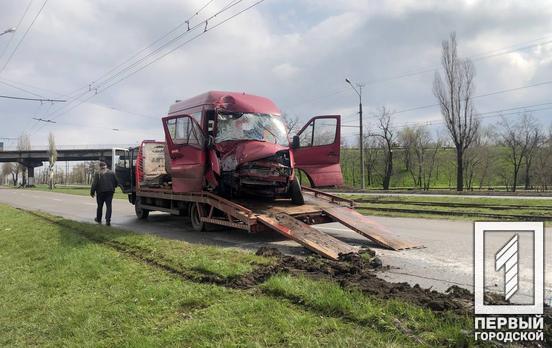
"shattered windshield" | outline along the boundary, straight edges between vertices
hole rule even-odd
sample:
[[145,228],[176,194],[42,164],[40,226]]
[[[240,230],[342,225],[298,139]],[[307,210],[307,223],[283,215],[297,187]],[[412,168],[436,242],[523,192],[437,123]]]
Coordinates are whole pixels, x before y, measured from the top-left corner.
[[285,126],[280,117],[275,115],[258,113],[219,113],[217,119],[217,133],[214,141],[218,143],[231,140],[256,140],[269,142],[287,146],[289,143]]

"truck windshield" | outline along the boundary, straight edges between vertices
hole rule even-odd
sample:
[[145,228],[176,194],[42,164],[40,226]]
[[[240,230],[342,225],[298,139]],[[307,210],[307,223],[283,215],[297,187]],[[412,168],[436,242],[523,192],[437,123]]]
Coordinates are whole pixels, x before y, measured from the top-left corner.
[[215,142],[219,143],[232,140],[253,140],[269,142],[287,146],[289,142],[287,135],[286,128],[280,117],[275,115],[258,113],[219,113],[217,119],[217,133],[215,138]]

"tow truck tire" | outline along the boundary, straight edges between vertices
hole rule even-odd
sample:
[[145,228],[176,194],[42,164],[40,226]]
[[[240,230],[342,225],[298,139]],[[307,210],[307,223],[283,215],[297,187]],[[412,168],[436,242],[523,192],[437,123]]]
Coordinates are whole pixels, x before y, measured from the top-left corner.
[[138,219],[147,219],[148,216],[150,211],[146,209],[143,208],[141,204],[141,200],[140,197],[136,197],[135,204],[135,212]]
[[201,232],[205,231],[206,224],[200,220],[200,217],[198,209],[198,204],[196,203],[191,203],[189,208],[190,218],[191,225],[194,231]]
[[304,198],[301,191],[301,187],[299,183],[297,178],[296,177],[290,185],[290,193],[291,199],[293,204],[298,205],[303,205],[304,203]]

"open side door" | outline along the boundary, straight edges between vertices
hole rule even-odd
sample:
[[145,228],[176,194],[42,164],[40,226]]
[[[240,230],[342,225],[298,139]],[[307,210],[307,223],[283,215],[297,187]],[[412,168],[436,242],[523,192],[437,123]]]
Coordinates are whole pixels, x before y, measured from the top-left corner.
[[170,161],[170,166],[166,166],[171,172],[173,191],[181,193],[200,191],[202,190],[206,163],[205,138],[200,126],[190,115],[180,115],[166,117],[162,119],[164,128],[168,157],[165,161]]
[[320,187],[339,186],[343,184],[343,178],[340,165],[340,115],[329,115],[327,116],[318,116],[311,118],[307,124],[302,128],[294,138],[293,147],[293,151],[295,167],[304,171],[310,178],[313,187]]
[[132,193],[133,175],[133,162],[132,153],[134,152],[129,150],[131,149],[113,148],[112,151],[112,169],[115,173],[120,187],[123,193]]

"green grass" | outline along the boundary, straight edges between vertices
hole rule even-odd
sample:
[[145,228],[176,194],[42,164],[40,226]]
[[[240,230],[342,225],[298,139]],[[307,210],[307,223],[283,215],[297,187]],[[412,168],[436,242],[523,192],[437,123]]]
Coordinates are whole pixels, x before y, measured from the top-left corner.
[[[470,330],[471,322],[466,318],[450,314],[437,316],[428,310],[399,302],[371,299],[359,293],[342,290],[337,284],[276,275],[260,288],[237,290],[188,280],[141,260],[146,258],[180,271],[215,273],[226,277],[247,272],[256,266],[273,262],[244,251],[199,246],[126,232],[101,226],[73,222],[43,214],[37,215],[0,205],[0,346],[292,346],[370,346],[387,347],[453,345],[466,339],[458,334],[462,329]],[[288,295],[304,298],[298,304],[283,297]],[[431,324],[435,329],[433,333],[429,330]]]
[[[450,219],[474,221],[484,219],[515,219],[507,215],[524,215],[534,217],[534,220],[549,221],[552,214],[552,201],[545,199],[515,199],[462,197],[434,197],[426,195],[414,196],[390,196],[342,195],[343,197],[355,200],[357,209],[364,214],[369,215],[446,219]],[[417,213],[391,212],[376,209],[380,208],[413,209],[421,211]],[[489,218],[482,214],[491,214],[504,215],[504,217]],[[438,212],[453,212],[454,215],[435,214]],[[446,206],[446,204],[457,204],[457,206]]]
[[256,266],[271,264],[274,259],[257,256],[252,253],[235,248],[220,248],[212,246],[191,244],[186,242],[161,238],[153,235],[139,234],[116,228],[100,225],[81,223],[42,213],[33,213],[45,222],[53,224],[67,230],[76,232],[83,236],[93,240],[110,244],[144,259],[154,260],[163,265],[167,265],[176,270],[192,276],[212,275],[222,278],[236,277],[252,271]]
[[465,333],[465,328],[469,328],[472,320],[469,316],[460,316],[447,313],[439,315],[416,306],[396,300],[382,300],[368,297],[355,290],[345,290],[335,283],[324,280],[314,280],[303,277],[294,277],[287,275],[278,275],[272,277],[263,285],[263,289],[269,293],[275,294],[294,301],[300,301],[326,315],[340,315],[351,321],[361,323],[366,326],[398,337],[405,334],[411,337],[414,342],[431,346],[441,346],[453,343],[461,345],[472,340]]
[[[67,186],[57,185],[57,187],[52,190],[49,189],[48,185],[44,184],[40,184],[28,189],[43,191],[63,193],[77,195],[86,196],[90,196],[90,186]],[[128,200],[128,195],[123,193],[118,187],[114,195],[114,198],[119,199],[123,199]]]

